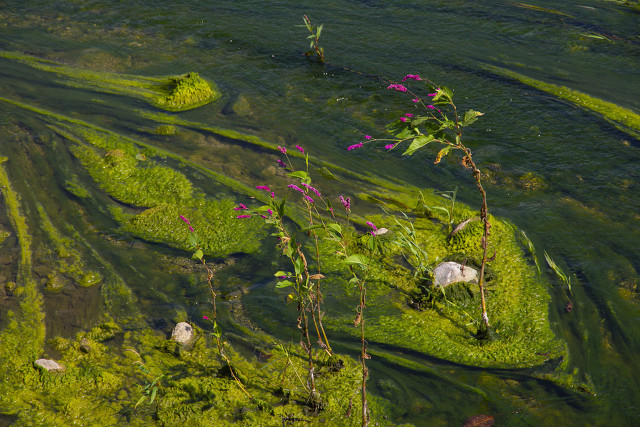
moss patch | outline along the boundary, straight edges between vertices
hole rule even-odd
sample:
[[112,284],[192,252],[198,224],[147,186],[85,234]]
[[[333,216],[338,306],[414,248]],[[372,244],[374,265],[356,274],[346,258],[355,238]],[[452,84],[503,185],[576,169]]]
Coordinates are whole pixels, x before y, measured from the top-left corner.
[[640,135],[640,115],[631,110],[572,89],[537,80],[504,68],[484,64],[483,68],[494,73],[511,78],[525,84],[571,102],[585,109],[596,112],[615,124],[621,129],[637,137]]
[[15,60],[43,71],[54,73],[61,78],[61,82],[70,87],[76,87],[94,91],[130,96],[142,99],[157,107],[171,111],[180,111],[192,109],[218,99],[220,95],[215,85],[201,78],[198,73],[192,72],[179,76],[163,77],[159,78],[121,74],[84,69],[65,65],[16,52],[0,51],[0,57]]

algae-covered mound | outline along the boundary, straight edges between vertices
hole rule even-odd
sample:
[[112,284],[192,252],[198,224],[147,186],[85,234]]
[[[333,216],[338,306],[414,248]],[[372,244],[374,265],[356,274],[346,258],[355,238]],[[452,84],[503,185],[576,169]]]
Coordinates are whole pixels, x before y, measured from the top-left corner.
[[158,77],[152,77],[122,74],[91,70],[70,66],[15,52],[0,51],[0,57],[19,62],[43,71],[54,73],[60,78],[60,82],[66,86],[113,94],[130,96],[143,99],[156,107],[171,111],[180,111],[192,109],[206,104],[217,99],[221,96],[215,85],[199,76],[198,72],[191,72],[180,76]]
[[192,108],[207,102],[216,96],[214,91],[209,83],[200,77],[198,73],[192,72],[182,76],[170,78],[170,83],[168,87],[169,94],[164,101],[169,110],[180,110],[188,107]]
[[[526,255],[513,225],[491,216],[490,257],[495,248],[495,259],[488,263],[486,271],[487,300],[489,317],[497,339],[483,341],[476,337],[481,317],[479,292],[475,284],[464,285],[469,291],[466,299],[444,292],[444,296],[431,305],[417,307],[412,300],[426,284],[424,278],[414,278],[414,270],[405,263],[397,263],[405,256],[411,256],[391,243],[410,228],[402,228],[388,215],[367,217],[379,227],[383,226],[390,230],[384,237],[388,253],[372,266],[367,293],[367,340],[403,352],[407,350],[466,365],[488,368],[529,368],[555,361],[565,366],[568,361],[567,345],[557,338],[551,328],[548,316],[549,295],[548,286],[538,273],[532,261]],[[413,221],[414,241],[424,250],[433,266],[442,261],[454,260],[476,268],[482,259],[481,239],[482,233],[480,221],[475,221],[452,237],[444,215],[440,218],[418,215]],[[348,326],[350,319],[347,315],[336,319],[327,319],[326,324],[355,336],[358,332]],[[456,203],[454,217],[457,222],[476,217],[478,213]],[[419,202],[402,195],[387,195],[387,199],[404,200],[405,206],[417,206]],[[394,210],[393,204],[386,204],[387,212]],[[407,226],[406,220],[398,219]],[[429,200],[433,205],[439,202]]]

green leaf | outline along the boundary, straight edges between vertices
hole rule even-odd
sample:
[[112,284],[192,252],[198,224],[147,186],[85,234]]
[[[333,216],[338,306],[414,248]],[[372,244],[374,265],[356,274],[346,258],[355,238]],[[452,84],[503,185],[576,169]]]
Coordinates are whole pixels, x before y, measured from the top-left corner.
[[200,249],[199,249],[193,254],[193,258],[195,259],[202,260],[203,256],[204,255],[202,250]]
[[335,233],[340,234],[342,233],[341,227],[339,224],[335,223],[331,223],[327,224],[328,229],[335,232]]
[[291,273],[289,272],[279,271],[274,274],[275,277],[286,276],[291,276]]
[[295,287],[295,283],[291,281],[287,280],[283,280],[285,281],[280,281],[276,283],[276,288],[285,288],[291,286],[291,287]]
[[323,28],[323,24],[319,25],[317,29],[317,33],[316,37],[319,38],[320,38],[321,32]]
[[441,122],[441,124],[439,130],[446,129],[452,129],[456,127],[456,123],[453,121],[449,120],[445,120]]
[[411,143],[407,150],[402,154],[404,155],[411,155],[416,151],[435,139],[436,138],[432,135],[424,136],[425,135],[417,137],[411,142]]
[[136,409],[138,405],[139,406],[146,398],[146,396],[142,396],[137,402],[134,407],[134,409]]
[[195,233],[191,232],[188,236],[188,240],[191,247],[196,247],[198,246],[197,241],[197,236]]
[[387,130],[398,139],[405,139],[409,138],[413,136],[418,136],[419,134],[416,129],[411,127],[404,122],[398,120],[388,125],[387,126]]
[[462,122],[462,126],[467,126],[471,124],[476,121],[478,117],[483,115],[484,113],[473,110],[469,110],[467,111],[466,111]]
[[151,394],[149,404],[152,404],[156,396],[157,392],[158,389],[155,386]]
[[360,265],[367,266],[369,262],[369,260],[366,256],[359,254],[355,254],[348,257],[344,260],[344,263],[348,265]]
[[304,263],[302,259],[303,258],[297,258],[294,262],[294,269],[296,276],[298,276],[304,272]]
[[428,120],[432,119],[431,117],[425,116],[417,116],[410,122],[412,127],[416,127]]

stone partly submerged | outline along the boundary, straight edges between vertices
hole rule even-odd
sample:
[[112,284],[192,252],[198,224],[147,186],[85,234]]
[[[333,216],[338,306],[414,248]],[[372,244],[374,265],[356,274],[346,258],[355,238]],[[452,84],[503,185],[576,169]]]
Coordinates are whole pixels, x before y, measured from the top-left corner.
[[434,286],[445,287],[453,283],[464,282],[477,282],[477,275],[478,273],[476,269],[451,261],[443,262],[439,264],[433,269],[434,281]]

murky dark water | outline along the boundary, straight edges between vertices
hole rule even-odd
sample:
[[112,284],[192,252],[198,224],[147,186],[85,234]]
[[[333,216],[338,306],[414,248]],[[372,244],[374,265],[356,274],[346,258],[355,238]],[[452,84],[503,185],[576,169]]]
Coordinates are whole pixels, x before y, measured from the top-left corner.
[[[490,395],[484,399],[435,377],[372,361],[372,390],[384,394],[384,378],[401,386],[406,408],[402,420],[422,425],[460,425],[468,415],[494,413],[502,425],[636,425],[640,420],[638,401],[640,334],[640,230],[640,141],[597,115],[539,91],[485,71],[482,64],[498,65],[546,82],[569,87],[640,113],[640,15],[608,1],[536,2],[537,9],[502,1],[357,1],[298,2],[285,0],[267,3],[254,1],[82,2],[3,1],[0,10],[0,50],[17,52],[96,70],[155,76],[196,71],[217,83],[224,97],[217,102],[179,115],[183,119],[257,135],[271,142],[303,145],[312,155],[345,167],[440,190],[459,188],[460,199],[474,206],[475,193],[461,167],[433,166],[426,154],[407,158],[380,150],[345,151],[365,133],[382,136],[385,124],[407,109],[406,99],[385,89],[389,81],[414,72],[455,89],[458,105],[486,112],[469,133],[467,141],[481,166],[499,171],[497,182],[487,187],[492,213],[508,218],[527,232],[541,255],[544,249],[573,277],[574,310],[568,315],[560,287],[551,290],[554,301],[550,310],[556,332],[569,343],[573,366],[593,379],[597,397],[575,394],[515,372],[475,370],[432,360],[420,361],[446,371],[461,382],[480,387]],[[184,133],[179,141],[142,132],[150,123],[134,112],[148,106],[133,98],[71,88],[61,83],[64,78],[0,57],[0,95],[114,130],[186,157],[200,148],[198,132]],[[36,213],[36,202],[44,205],[57,226],[84,227],[72,200],[54,182],[61,173],[72,171],[86,181],[87,176],[36,114],[0,102],[0,154],[10,158],[7,169],[29,213]],[[189,283],[174,283],[152,264],[158,256],[181,254],[160,246],[156,252],[123,242],[118,253],[98,239],[89,242],[129,280],[146,313],[159,319],[209,303],[206,288],[189,289]],[[238,266],[234,280],[256,288],[261,301],[247,297],[251,320],[271,332],[283,326],[265,308],[282,303],[259,289],[261,281],[272,274],[270,265],[257,272]],[[61,323],[52,318],[48,333],[72,334],[84,328],[97,296],[83,293],[85,312],[74,312],[71,294],[56,296]],[[301,55],[307,46],[301,17],[304,13],[325,26],[321,39],[329,63],[320,66]],[[115,224],[97,205],[85,207],[93,226],[107,234]],[[248,185],[261,184],[250,171],[227,170]],[[544,185],[534,189],[518,183],[526,173],[534,173]],[[247,99],[251,109],[245,114],[234,113],[232,106],[239,96]],[[214,192],[216,187],[202,182],[203,189]],[[151,279],[159,285],[150,290],[146,285]]]

